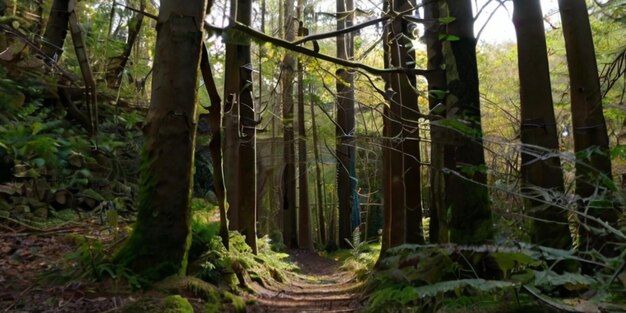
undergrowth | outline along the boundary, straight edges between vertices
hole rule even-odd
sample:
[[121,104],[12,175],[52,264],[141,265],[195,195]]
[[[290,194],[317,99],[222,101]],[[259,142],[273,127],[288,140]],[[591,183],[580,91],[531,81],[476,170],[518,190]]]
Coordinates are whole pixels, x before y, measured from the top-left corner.
[[345,240],[351,245],[351,249],[345,250],[337,250],[329,256],[343,262],[340,268],[343,270],[354,273],[357,280],[365,280],[373,269],[379,256],[381,248],[381,244],[378,242],[370,242],[361,240],[361,234],[359,228],[356,228],[352,235],[352,241]]
[[606,263],[604,268],[591,276],[560,270],[559,264],[577,264],[585,261],[572,252],[527,244],[519,243],[510,246],[403,245],[386,250],[378,264],[374,275],[369,278],[367,283],[370,294],[367,312],[462,312],[454,310],[461,308],[475,312],[548,312],[547,307],[563,311],[577,312],[575,307],[582,302],[588,307],[597,308],[618,304],[626,304],[626,281],[615,278],[623,274],[624,254]]

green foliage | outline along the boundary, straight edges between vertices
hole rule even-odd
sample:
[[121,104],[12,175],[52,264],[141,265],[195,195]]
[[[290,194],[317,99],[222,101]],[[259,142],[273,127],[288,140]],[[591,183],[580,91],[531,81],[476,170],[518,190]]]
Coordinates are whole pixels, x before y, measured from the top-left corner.
[[[521,288],[530,288],[543,298],[566,290],[570,292],[581,292],[589,289],[604,290],[615,284],[611,279],[600,274],[592,277],[574,272],[557,272],[556,268],[564,268],[558,264],[567,265],[585,261],[568,251],[519,243],[515,246],[471,246],[403,245],[387,250],[380,261],[375,273],[368,281],[371,294],[368,310],[372,312],[386,311],[390,312],[408,307],[413,308],[415,312],[435,311],[445,304],[440,300],[475,295],[500,297],[511,292],[517,293]],[[621,269],[622,263],[611,265],[613,271]]]
[[106,249],[101,241],[78,235],[68,235],[67,239],[77,244],[76,250],[65,257],[63,261],[43,276],[44,279],[66,281],[80,280],[95,281],[101,281],[107,278],[112,278],[116,286],[120,282],[124,282],[131,288],[136,289],[140,288],[147,283],[144,279],[125,266],[111,262],[110,258],[110,254]]
[[357,227],[354,231],[353,234],[352,242],[349,242],[352,248],[349,251],[349,256],[345,259],[341,268],[347,271],[353,272],[358,280],[364,280],[372,270],[378,258],[380,251],[380,244],[373,244],[365,241],[361,241],[361,235],[360,228]]
[[163,299],[164,308],[163,313],[192,313],[194,312],[193,308],[187,299],[182,297],[179,295],[172,295]]
[[251,248],[245,242],[245,237],[236,232],[231,232],[229,241],[230,245],[228,251],[223,245],[217,233],[214,233],[207,244],[205,252],[195,261],[192,267],[198,269],[194,275],[208,282],[216,284],[224,281],[231,289],[235,290],[240,286],[244,286],[245,282],[241,281],[240,277],[246,273],[256,280],[263,284],[265,280],[271,279],[279,281],[284,281],[284,272],[294,270],[295,266],[283,261],[288,255],[283,253],[279,253],[272,250],[269,238],[266,236],[257,241],[258,255],[254,255]]

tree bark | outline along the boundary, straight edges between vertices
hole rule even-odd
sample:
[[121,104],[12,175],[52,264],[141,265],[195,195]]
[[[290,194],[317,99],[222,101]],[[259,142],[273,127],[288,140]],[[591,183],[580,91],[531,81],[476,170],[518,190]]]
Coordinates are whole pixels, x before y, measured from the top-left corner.
[[[524,202],[526,211],[531,215],[531,241],[536,244],[563,249],[569,249],[572,243],[568,224],[567,213],[564,209],[546,204],[558,202],[564,191],[564,183],[559,154],[559,145],[553,103],[543,17],[540,0],[514,0],[514,10],[513,21],[516,29],[518,54],[521,112],[521,139],[522,145],[521,160],[522,192],[526,198]],[[556,198],[544,197],[546,192],[554,194]]]
[[447,121],[450,127],[455,128],[458,134],[453,146],[448,152],[447,158],[454,162],[446,179],[446,193],[451,208],[450,225],[450,242],[464,244],[480,244],[491,241],[493,237],[493,227],[486,183],[486,168],[483,151],[479,94],[479,86],[476,55],[476,39],[473,33],[473,20],[471,0],[447,0],[449,15],[457,19],[448,25],[448,34],[458,37],[458,40],[444,41],[444,55],[446,62],[446,72],[449,95],[447,99]]
[[[400,74],[400,88],[399,93],[401,98],[403,133],[402,149],[403,153],[403,168],[405,196],[405,215],[406,243],[420,244],[424,243],[422,223],[421,174],[419,126],[418,121],[420,115],[418,103],[416,76],[412,74]],[[417,25],[401,18],[400,29],[396,30],[402,33],[394,43],[391,49],[396,49],[399,54],[400,66],[407,68],[416,68],[415,52],[411,49],[412,45],[411,40],[415,40],[414,31]],[[398,12],[404,12],[417,6],[415,0],[396,2]]]
[[142,155],[143,163],[140,176],[137,223],[131,236],[116,255],[114,260],[144,274],[148,279],[155,280],[175,274],[184,275],[186,271],[188,250],[191,240],[191,213],[190,208],[193,156],[196,128],[195,118],[197,94],[196,90],[198,69],[202,44],[202,27],[206,0],[182,1],[163,0],[160,7],[151,103],[144,127],[145,142]]
[[[240,88],[241,74],[240,67],[245,65],[245,49],[238,44],[226,42],[225,55],[224,88],[224,109],[222,118],[222,122],[224,130],[223,145],[224,181],[226,193],[228,225],[230,230],[239,230],[240,226],[239,209],[239,201],[242,197],[244,191],[238,189],[239,185],[238,181],[239,151],[239,107],[238,103],[241,92]],[[238,5],[239,1],[235,0],[231,0],[230,11],[230,16],[239,19]]]
[[219,232],[223,244],[228,251],[229,247],[229,236],[225,203],[225,190],[223,178],[222,161],[221,134],[221,101],[211,70],[206,47],[202,47],[201,70],[206,89],[211,101],[211,105],[209,108],[208,119],[211,135],[211,139],[209,146],[211,156],[213,164],[213,181],[219,209],[220,213],[220,228]]
[[67,35],[70,12],[69,9],[70,0],[54,0],[51,9],[45,31],[41,49],[44,54],[51,60],[56,61],[60,60],[63,50],[64,42]]
[[[231,190],[227,194],[233,219],[236,220],[236,225],[231,225],[231,229],[238,230],[245,238],[246,243],[252,248],[253,253],[257,253],[256,236],[256,175],[255,144],[255,132],[256,126],[252,90],[252,74],[250,48],[250,41],[245,42],[227,43],[225,93],[231,97],[230,112],[225,137],[233,142],[225,146],[235,151],[236,156],[232,170],[229,176],[232,180],[230,184]],[[251,0],[233,0],[231,4],[231,13],[235,13],[239,22],[245,25],[250,25],[252,4]]]
[[[446,139],[451,137],[448,129],[435,123],[430,122],[430,135],[431,139],[430,156],[431,167],[430,172],[430,206],[429,239],[431,243],[448,243],[447,210],[448,206],[445,191],[445,180],[443,169],[447,166],[444,162],[445,150],[450,148],[446,143]],[[426,25],[426,39],[428,63],[426,69],[434,71],[428,78],[429,102],[430,114],[439,116],[443,119],[446,115],[445,106],[446,74],[442,67],[444,60],[442,52],[442,43],[439,37],[440,31],[440,23],[434,22]],[[440,8],[442,1],[431,1],[424,4],[424,19],[438,22],[440,15]]]
[[[286,166],[283,177],[283,242],[290,248],[298,248],[297,233],[296,192],[296,175],[294,131],[294,121],[293,110],[294,106],[293,93],[293,88],[294,72],[296,68],[296,60],[294,56],[291,52],[287,52],[281,65],[283,118],[284,162]],[[284,3],[284,19],[283,24],[284,28],[285,40],[292,41],[295,39],[298,25],[294,13],[294,0],[286,0]]]
[[301,249],[314,250],[311,229],[311,216],[308,193],[308,169],[305,124],[304,112],[305,108],[304,104],[303,67],[301,62],[298,62],[298,133],[299,181],[299,245]]
[[[321,173],[319,151],[319,146],[318,148],[319,141],[317,131],[317,126],[315,116],[314,102],[315,101],[311,100],[310,105],[311,112],[311,116],[313,139],[313,149],[315,161],[316,175],[317,193],[317,206],[319,234],[320,243],[326,244],[326,224],[324,211],[325,207],[323,199],[323,192],[324,192],[321,179]],[[310,85],[309,88],[310,91]]]
[[[352,237],[352,232],[358,221],[358,216],[354,216],[356,196],[355,188],[356,188],[354,171],[355,165],[355,128],[354,107],[355,103],[354,96],[354,71],[339,68],[336,73],[337,79],[337,112],[336,143],[337,165],[337,190],[339,206],[339,248],[350,248],[349,241]],[[352,12],[353,0],[337,0],[337,10],[338,14],[337,19],[337,31],[352,26],[354,16]],[[347,60],[353,59],[353,42],[352,33],[337,35],[337,58]]]
[[[607,129],[602,107],[602,100],[595,51],[586,3],[584,0],[558,0],[565,42],[570,82],[571,105],[574,146],[577,158],[576,167],[576,195],[580,197],[578,204],[578,208],[580,212],[607,222],[615,227],[621,211],[614,208],[608,198],[610,192],[614,190],[612,179]],[[613,256],[619,253],[614,246],[606,243],[615,241],[612,235],[602,236],[588,229],[587,225],[594,228],[603,227],[583,216],[579,216],[580,223],[579,232],[579,249],[584,250],[594,249],[607,256]]]
[[[143,21],[144,15],[139,13],[135,13],[128,23],[128,37],[122,53],[120,55],[109,60],[110,65],[108,66],[106,76],[107,83],[110,88],[118,88],[122,80],[122,75],[132,51],[132,49],[140,32]],[[145,9],[145,0],[140,0],[140,5],[139,10],[144,11]]]
[[[391,151],[390,120],[390,110],[389,106],[385,106],[383,110],[382,150],[382,161],[383,173],[382,177],[383,195],[383,226],[382,233],[381,254],[386,250],[391,247],[390,242],[391,231],[392,207],[392,186],[390,161]],[[385,69],[390,68],[390,53],[389,44],[390,32],[389,27],[384,27],[382,44],[383,48],[383,60]],[[389,11],[390,4],[389,1],[383,1],[383,12]],[[385,80],[385,92],[391,89],[389,80]],[[391,101],[388,97],[386,100]]]

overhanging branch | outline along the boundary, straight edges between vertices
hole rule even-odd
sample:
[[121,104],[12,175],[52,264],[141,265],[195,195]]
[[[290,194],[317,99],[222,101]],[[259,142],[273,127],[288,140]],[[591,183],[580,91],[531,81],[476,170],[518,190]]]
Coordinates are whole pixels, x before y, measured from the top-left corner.
[[401,73],[409,75],[419,75],[427,78],[438,70],[429,70],[408,68],[398,67],[383,69],[352,61],[341,59],[324,54],[315,51],[278,38],[267,35],[238,22],[232,21],[230,25],[224,28],[218,27],[205,22],[205,28],[210,32],[222,35],[228,32],[238,31],[251,37],[258,41],[267,42],[294,52],[326,61],[349,68],[360,69],[374,75],[386,76],[387,74]]

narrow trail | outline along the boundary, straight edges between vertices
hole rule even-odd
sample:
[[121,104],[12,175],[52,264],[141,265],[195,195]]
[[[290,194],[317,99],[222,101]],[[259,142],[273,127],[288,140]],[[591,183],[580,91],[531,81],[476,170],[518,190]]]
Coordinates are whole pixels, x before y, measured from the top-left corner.
[[256,293],[249,298],[257,302],[247,308],[247,312],[253,313],[270,312],[304,312],[308,313],[321,312],[358,312],[362,307],[362,298],[359,292],[359,284],[354,278],[353,274],[339,270],[339,262],[320,256],[313,252],[295,250],[290,253],[292,261],[298,265],[301,270],[299,274],[288,274],[285,282],[266,286],[262,286],[254,282],[250,286]]

